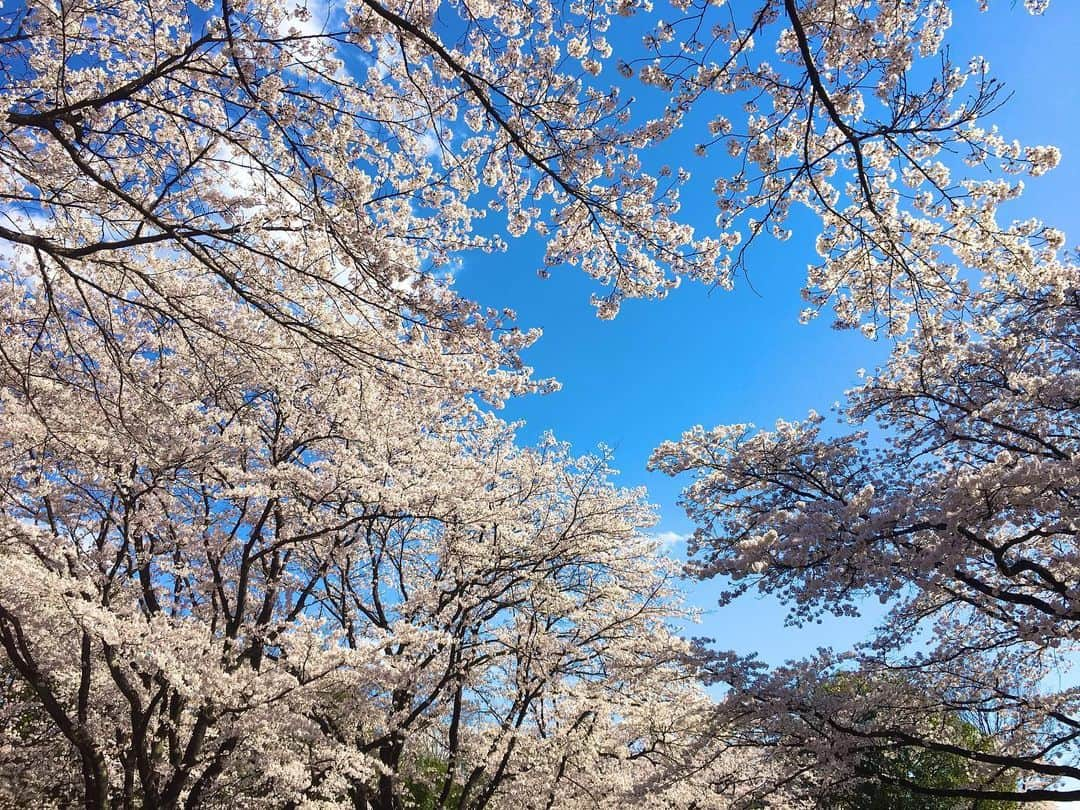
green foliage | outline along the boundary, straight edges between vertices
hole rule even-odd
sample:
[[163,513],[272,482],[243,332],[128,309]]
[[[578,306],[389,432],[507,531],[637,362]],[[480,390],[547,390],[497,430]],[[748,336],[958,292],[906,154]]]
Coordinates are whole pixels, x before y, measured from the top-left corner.
[[[407,795],[405,805],[412,810],[439,810],[439,798],[447,777],[447,763],[434,755],[419,758],[415,764],[415,772],[413,776],[405,780],[404,784]],[[462,789],[459,784],[453,783],[444,807],[454,808],[459,807]]]
[[[831,810],[1011,810],[1020,806],[1014,802],[932,796],[870,776],[842,795],[827,798],[822,805]],[[952,754],[913,748],[899,748],[892,750],[879,749],[864,755],[860,768],[867,773],[902,779],[929,788],[955,788],[969,784],[969,765],[962,757]],[[986,788],[1006,790],[1016,789],[1015,780],[1007,776],[1003,776]],[[966,726],[974,734],[980,734],[974,727]]]
[[[931,789],[949,789],[969,786],[972,781],[971,762],[961,755],[914,746],[897,746],[875,747],[861,753],[856,768],[865,778],[835,795],[824,798],[820,805],[828,810],[1013,810],[1022,806],[1018,802],[934,796],[892,782],[897,779]],[[992,738],[958,716],[944,716],[939,739],[958,747],[973,751],[986,752],[992,748]],[[839,676],[825,687],[830,691],[854,693],[862,690],[866,685],[856,676]],[[982,786],[988,790],[1016,790],[1016,778],[1004,773],[992,782]]]

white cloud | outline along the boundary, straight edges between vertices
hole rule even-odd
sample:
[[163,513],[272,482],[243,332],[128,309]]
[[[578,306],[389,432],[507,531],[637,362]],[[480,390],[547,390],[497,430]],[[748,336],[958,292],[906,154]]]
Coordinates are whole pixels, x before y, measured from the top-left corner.
[[429,158],[433,158],[438,157],[441,153],[441,144],[433,131],[430,128],[418,138],[420,145]]
[[668,552],[672,551],[676,547],[684,543],[691,537],[691,533],[681,533],[669,530],[655,533],[651,536],[660,544],[662,550]]
[[[324,0],[287,0],[284,5],[285,18],[280,27],[280,33],[286,37],[292,29],[305,36],[317,36],[331,29],[331,20],[336,10],[333,3],[329,3]],[[302,13],[297,15],[297,10]]]

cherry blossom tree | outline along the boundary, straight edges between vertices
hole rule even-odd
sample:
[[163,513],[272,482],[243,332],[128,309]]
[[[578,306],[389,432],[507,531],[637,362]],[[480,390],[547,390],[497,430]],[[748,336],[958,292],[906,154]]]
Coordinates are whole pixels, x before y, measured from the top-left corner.
[[[531,450],[515,446],[512,429],[463,396],[452,398],[413,365],[432,363],[429,343],[405,344],[418,358],[395,377],[352,366],[247,308],[219,299],[214,314],[230,337],[187,346],[183,326],[170,318],[152,322],[141,307],[112,307],[109,340],[97,322],[68,315],[61,335],[49,313],[57,305],[78,312],[78,281],[70,280],[47,295],[12,286],[5,291],[2,384],[3,514],[0,535],[0,639],[4,678],[0,709],[0,759],[5,803],[89,807],[403,807],[407,784],[425,783],[445,808],[530,807],[622,806],[664,773],[664,759],[680,760],[691,730],[710,707],[669,624],[683,615],[671,586],[674,570],[643,531],[653,519],[640,491],[613,487],[605,454],[576,458],[550,437]],[[720,776],[702,774],[697,782],[657,783],[653,793],[720,795]],[[257,361],[233,343],[264,348]]]
[[[967,786],[928,791],[943,796],[1029,801],[1078,798],[1075,788],[1055,782],[1080,777],[1078,693],[1062,675],[1077,655],[1077,494],[1080,270],[1074,261],[1039,266],[1043,287],[989,284],[974,304],[970,321],[927,321],[911,338],[897,344],[888,363],[850,392],[843,413],[854,429],[831,432],[819,414],[762,432],[747,424],[695,429],[657,449],[652,464],[668,473],[693,475],[684,502],[699,524],[691,571],[700,578],[727,577],[723,601],[751,590],[774,594],[791,605],[790,622],[803,625],[826,613],[855,616],[866,599],[877,599],[890,609],[873,638],[844,655],[825,651],[812,660],[764,673],[717,667],[715,676],[732,684],[732,710],[757,715],[762,734],[843,773],[866,750],[893,745],[962,757],[974,770]],[[949,722],[958,715],[987,733],[993,745],[980,748],[952,738]],[[822,674],[857,671],[860,690],[830,690]],[[1003,773],[1023,782],[1016,790],[999,787]]]

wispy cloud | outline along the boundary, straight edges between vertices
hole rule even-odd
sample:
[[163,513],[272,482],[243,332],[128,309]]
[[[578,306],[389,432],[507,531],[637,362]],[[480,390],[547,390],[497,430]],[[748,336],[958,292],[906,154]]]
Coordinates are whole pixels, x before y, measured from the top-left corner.
[[317,36],[331,29],[331,21],[337,10],[334,3],[326,0],[288,0],[283,4],[286,16],[281,26],[281,34],[288,35],[292,29],[305,36]]
[[688,533],[681,533],[669,530],[667,531],[657,532],[652,535],[655,540],[660,544],[662,550],[666,552],[671,552],[681,545],[685,544],[692,534]]

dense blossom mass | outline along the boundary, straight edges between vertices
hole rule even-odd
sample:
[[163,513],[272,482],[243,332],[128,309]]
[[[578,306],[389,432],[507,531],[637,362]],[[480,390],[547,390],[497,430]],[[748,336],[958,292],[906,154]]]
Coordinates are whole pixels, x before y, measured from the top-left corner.
[[[1051,678],[1074,655],[1080,606],[1077,536],[1078,271],[1060,232],[1035,220],[1003,221],[998,209],[1060,160],[1056,148],[1012,142],[991,121],[1004,96],[983,59],[954,65],[943,42],[953,19],[945,0],[674,0],[662,12],[646,0],[558,4],[542,0],[359,0],[330,4],[237,0],[28,0],[0,10],[0,807],[173,808],[709,808],[846,806],[873,784],[943,800],[1031,801],[1080,795],[1059,780],[1079,777],[1077,693]],[[507,249],[505,237],[542,236],[546,268],[575,265],[595,280],[597,314],[612,318],[626,298],[660,298],[684,278],[729,287],[757,239],[788,239],[795,211],[811,213],[818,257],[805,282],[806,318],[832,307],[837,325],[896,340],[892,359],[850,394],[845,413],[857,432],[830,433],[819,415],[762,434],[745,425],[693,430],[656,450],[654,466],[694,477],[685,499],[700,526],[693,574],[731,577],[724,599],[755,586],[791,601],[794,621],[854,612],[868,595],[890,606],[889,622],[865,645],[773,671],[680,637],[679,569],[646,534],[655,519],[644,492],[617,487],[607,451],[579,457],[552,436],[529,448],[491,410],[518,393],[554,390],[519,358],[540,334],[459,295],[449,272],[466,251]],[[716,222],[695,232],[679,208],[692,169],[714,185]],[[682,168],[660,165],[649,148],[696,131],[698,156]],[[918,776],[926,762],[948,762],[951,782],[928,784]]]
[[[686,662],[686,647],[665,628],[680,612],[669,587],[672,571],[641,531],[653,519],[639,492],[612,487],[603,456],[574,458],[553,439],[531,450],[515,447],[511,427],[415,377],[390,381],[352,368],[230,302],[205,311],[229,324],[230,337],[186,347],[177,323],[113,319],[107,341],[97,323],[69,321],[63,336],[42,328],[48,306],[66,303],[73,290],[56,289],[52,302],[19,292],[5,300],[6,354],[30,362],[4,371],[5,544],[0,564],[0,642],[5,652],[3,799],[15,807],[23,796],[38,796],[58,806],[132,801],[141,806],[397,806],[404,782],[452,798],[454,805],[572,806],[602,786],[614,806],[656,772],[636,751],[676,757],[707,703]],[[262,347],[257,359],[230,350],[237,340]]]

